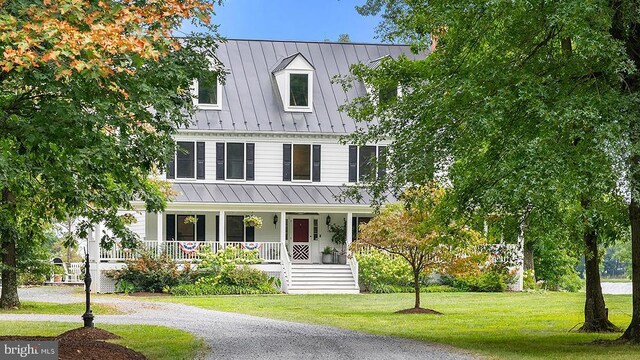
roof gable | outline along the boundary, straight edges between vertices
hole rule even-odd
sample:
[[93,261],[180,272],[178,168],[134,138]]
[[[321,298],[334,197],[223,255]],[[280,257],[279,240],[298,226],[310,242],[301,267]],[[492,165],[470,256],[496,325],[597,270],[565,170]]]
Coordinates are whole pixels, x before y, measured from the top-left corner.
[[286,69],[293,68],[297,70],[315,70],[313,64],[306,59],[302,54],[298,52],[298,53],[288,56],[281,61],[274,69],[272,73],[276,73]]

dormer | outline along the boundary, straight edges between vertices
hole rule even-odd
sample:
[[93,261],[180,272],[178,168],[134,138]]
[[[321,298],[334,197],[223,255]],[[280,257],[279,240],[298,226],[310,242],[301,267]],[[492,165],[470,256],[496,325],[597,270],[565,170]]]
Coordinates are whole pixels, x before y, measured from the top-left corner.
[[198,78],[193,81],[192,90],[193,101],[199,110],[222,110],[222,84],[218,75],[223,71],[222,64],[217,58],[209,58],[210,66],[209,71],[204,73]]
[[[402,90],[400,86],[396,83],[386,84],[377,88],[370,84],[365,84],[366,91],[370,95],[376,95],[377,101],[383,104],[393,101],[402,96]],[[374,70],[378,68],[383,61],[387,61],[387,59],[391,59],[392,56],[386,55],[379,58],[370,61],[366,65],[370,68]]]
[[284,107],[284,111],[289,112],[313,112],[313,76],[315,69],[311,63],[300,53],[296,53],[283,59],[276,67],[272,73],[275,78],[279,93]]

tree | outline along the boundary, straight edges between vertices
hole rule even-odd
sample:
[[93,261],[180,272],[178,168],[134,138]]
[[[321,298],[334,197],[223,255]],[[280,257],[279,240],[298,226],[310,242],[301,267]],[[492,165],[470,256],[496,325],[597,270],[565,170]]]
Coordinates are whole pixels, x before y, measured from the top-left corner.
[[343,33],[338,36],[337,42],[344,43],[350,43],[352,42],[348,33]]
[[[380,195],[390,188],[396,191],[407,183],[422,183],[442,174],[452,185],[461,209],[470,212],[524,214],[525,209],[542,222],[528,222],[528,231],[562,225],[554,221],[567,203],[578,204],[584,219],[579,241],[592,264],[597,264],[599,239],[596,218],[589,215],[599,213],[603,199],[621,196],[626,187],[618,185],[629,171],[629,144],[636,142],[629,137],[628,128],[637,116],[630,110],[633,97],[622,94],[620,79],[635,72],[621,40],[616,42],[610,31],[615,20],[613,8],[603,1],[595,4],[580,1],[499,3],[484,1],[471,1],[453,6],[447,1],[431,1],[427,4],[404,1],[369,0],[359,10],[366,15],[381,13],[383,20],[378,33],[388,40],[409,42],[415,52],[431,49],[437,37],[437,48],[424,60],[386,59],[375,69],[358,65],[352,70],[355,77],[378,89],[395,84],[403,88],[403,97],[390,102],[378,101],[376,92],[352,102],[344,109],[354,118],[365,121],[378,120],[366,132],[356,133],[351,140],[361,143],[392,137],[393,141],[387,162],[393,175],[371,184],[372,191]],[[594,330],[615,330],[606,318],[598,276],[589,271],[587,298],[585,304],[585,323],[596,324]],[[624,16],[625,27],[633,16]]]
[[[403,196],[403,203],[396,203],[385,205],[381,212],[367,223],[361,226],[357,246],[365,244],[401,257],[407,261],[411,267],[414,281],[415,300],[414,308],[402,312],[414,312],[439,313],[433,310],[421,308],[420,289],[420,281],[423,275],[436,272],[450,274],[465,273],[478,269],[482,256],[471,252],[472,245],[479,243],[481,238],[480,234],[456,222],[444,205],[445,189],[434,184],[406,190]],[[460,256],[465,253],[474,255]]]
[[[2,289],[0,308],[19,306],[16,283],[16,248],[27,248],[38,238],[45,224],[63,220],[69,216],[83,219],[76,229],[77,237],[85,238],[92,224],[103,222],[113,235],[102,234],[102,245],[111,246],[117,237],[128,247],[136,245],[137,236],[127,228],[128,217],[118,215],[118,209],[129,210],[134,199],[144,201],[147,211],[159,211],[165,206],[169,192],[166,184],[154,179],[176,149],[172,137],[179,127],[187,126],[194,109],[190,89],[194,78],[217,76],[220,67],[212,63],[216,46],[215,26],[210,25],[210,15],[216,0],[119,1],[113,0],[32,0],[0,1],[0,181],[0,240],[2,247]],[[197,33],[181,39],[170,36],[186,20],[208,28],[210,34]]]

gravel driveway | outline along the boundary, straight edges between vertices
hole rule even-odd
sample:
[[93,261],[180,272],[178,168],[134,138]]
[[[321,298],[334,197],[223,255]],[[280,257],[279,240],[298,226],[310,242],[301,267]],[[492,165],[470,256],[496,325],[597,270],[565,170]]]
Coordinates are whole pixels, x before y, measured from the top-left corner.
[[[187,331],[203,339],[209,348],[205,358],[210,359],[350,359],[475,359],[473,355],[442,345],[397,338],[370,335],[352,331],[323,326],[302,324],[238,314],[208,310],[186,305],[161,302],[149,302],[141,300],[118,297],[96,297],[95,302],[113,304],[128,314],[124,315],[97,315],[96,324],[104,323],[121,324],[145,324],[169,326]],[[79,302],[83,299],[77,290],[61,287],[20,289],[21,300],[56,302],[60,303]],[[0,320],[17,320],[81,322],[80,316],[54,315],[0,314]]]

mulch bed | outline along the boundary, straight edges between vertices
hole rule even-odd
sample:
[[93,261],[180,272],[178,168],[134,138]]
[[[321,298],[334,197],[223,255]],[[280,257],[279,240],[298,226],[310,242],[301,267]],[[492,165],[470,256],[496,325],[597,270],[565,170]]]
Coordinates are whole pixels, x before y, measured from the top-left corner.
[[143,354],[117,344],[106,342],[104,340],[120,339],[120,337],[107,331],[96,328],[78,328],[66,332],[56,337],[28,336],[0,336],[0,340],[9,341],[19,340],[22,341],[36,341],[59,340],[59,360],[101,360],[105,359],[114,360],[145,360],[147,359]]
[[401,314],[424,314],[439,315],[443,315],[443,314],[437,311],[431,309],[419,308],[412,308],[408,309],[396,311],[396,313]]

